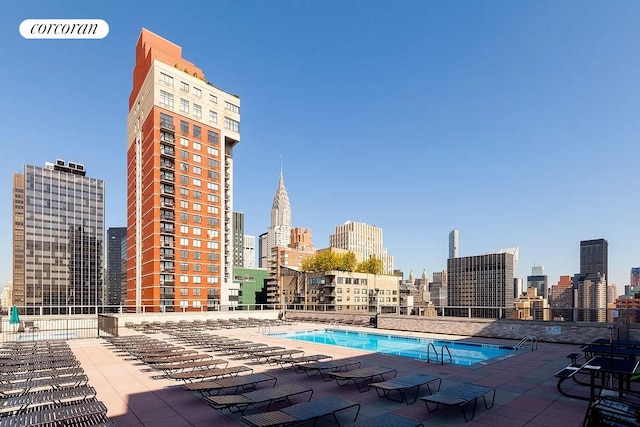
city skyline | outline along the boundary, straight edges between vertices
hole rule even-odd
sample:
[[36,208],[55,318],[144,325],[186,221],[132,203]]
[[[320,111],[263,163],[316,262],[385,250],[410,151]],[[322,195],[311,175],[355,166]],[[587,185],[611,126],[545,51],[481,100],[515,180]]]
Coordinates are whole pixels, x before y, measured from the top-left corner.
[[[135,59],[132,49],[143,26],[182,47],[186,56],[207,72],[207,79],[224,90],[238,91],[243,107],[243,141],[234,152],[234,210],[244,213],[246,234],[258,236],[267,229],[281,153],[295,226],[311,228],[317,248],[326,247],[335,226],[351,220],[382,227],[388,252],[394,255],[396,267],[404,271],[442,271],[447,263],[447,233],[454,228],[460,231],[460,256],[475,256],[504,247],[520,247],[521,276],[536,263],[544,265],[550,284],[580,271],[579,241],[603,238],[609,242],[609,282],[618,285],[618,294],[629,281],[630,269],[640,264],[634,245],[638,238],[636,215],[640,202],[631,196],[640,127],[635,117],[640,108],[636,77],[640,61],[634,54],[640,35],[636,25],[640,12],[625,1],[613,4],[583,3],[512,4],[508,2],[459,6],[410,2],[390,15],[386,3],[372,1],[365,10],[352,3],[266,5],[251,1],[251,8],[227,2],[200,5],[200,12],[190,18],[190,32],[162,25],[173,20],[171,10],[140,2],[125,13],[108,7],[77,2],[44,3],[27,1],[13,6],[0,19],[8,66],[0,71],[8,103],[0,107],[7,124],[5,139],[9,144],[0,197],[11,200],[11,172],[59,158],[79,161],[106,183],[106,228],[126,225],[126,101],[131,89],[131,73]],[[109,22],[110,34],[103,40],[24,40],[17,29],[24,18],[97,17]],[[0,244],[0,286],[11,279],[11,243]],[[223,32],[219,43],[212,44],[208,23],[213,16],[217,26],[233,21],[233,31]],[[10,233],[11,213],[5,210],[0,219],[6,233]],[[47,138],[31,129],[56,129],[56,138]]]

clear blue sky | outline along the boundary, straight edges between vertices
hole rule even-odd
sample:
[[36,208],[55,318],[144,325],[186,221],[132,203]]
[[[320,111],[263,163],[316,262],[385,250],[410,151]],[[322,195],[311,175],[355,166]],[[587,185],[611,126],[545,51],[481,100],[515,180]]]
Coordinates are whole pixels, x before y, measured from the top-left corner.
[[[352,219],[383,227],[385,246],[405,273],[445,269],[450,229],[460,230],[460,255],[473,255],[520,246],[520,277],[528,275],[534,262],[545,267],[551,283],[579,271],[579,240],[605,237],[609,241],[610,283],[628,285],[631,266],[640,266],[640,198],[638,194],[640,146],[640,54],[640,3],[636,1],[288,1],[75,1],[20,1],[4,3],[0,17],[0,43],[4,65],[0,67],[3,156],[0,227],[5,238],[0,245],[0,284],[11,279],[11,174],[22,170],[24,163],[39,165],[60,158],[85,163],[89,175],[107,181],[107,227],[125,225],[125,164],[127,103],[132,84],[134,48],[142,26],[183,47],[183,56],[203,69],[212,84],[241,96],[241,141],[235,152],[235,210],[244,212],[246,233],[258,235],[268,228],[281,154],[284,161],[284,175],[292,206],[293,225],[311,228],[316,247],[326,247],[335,226]],[[110,24],[110,33],[104,40],[24,40],[17,31],[21,21],[30,18],[101,18]]]

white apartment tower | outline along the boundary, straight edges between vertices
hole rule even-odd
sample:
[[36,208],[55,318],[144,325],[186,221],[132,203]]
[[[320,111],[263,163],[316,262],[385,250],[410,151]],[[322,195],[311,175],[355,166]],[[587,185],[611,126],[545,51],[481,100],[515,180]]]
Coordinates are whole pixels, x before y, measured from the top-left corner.
[[362,259],[364,260],[375,257],[381,260],[383,265],[383,273],[388,274],[393,273],[393,257],[387,254],[387,249],[383,247],[383,232],[380,227],[358,222],[348,221],[342,225],[336,226],[335,233],[329,236],[329,242],[331,247],[342,249],[362,254]]
[[459,255],[458,251],[459,237],[459,233],[457,229],[453,229],[449,234],[449,257],[450,259],[457,258]]
[[244,235],[244,240],[243,251],[244,255],[243,260],[243,268],[247,268],[251,269],[255,268],[255,259],[256,237],[249,235]]
[[261,255],[267,258],[271,257],[272,248],[277,247],[288,247],[291,237],[291,208],[289,198],[284,183],[282,170],[281,166],[278,186],[274,196],[271,213],[271,223],[268,229],[266,239],[266,251]]

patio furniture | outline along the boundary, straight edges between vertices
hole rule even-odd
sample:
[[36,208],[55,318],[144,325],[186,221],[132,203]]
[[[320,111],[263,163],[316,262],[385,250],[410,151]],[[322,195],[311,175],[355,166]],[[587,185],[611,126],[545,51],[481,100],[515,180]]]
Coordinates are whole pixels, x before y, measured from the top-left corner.
[[[397,377],[387,381],[372,383],[368,386],[375,388],[379,397],[385,397],[393,401],[404,402],[407,404],[416,402],[421,388],[425,384],[429,390],[429,394],[433,394],[431,387],[431,383],[437,383],[437,387],[436,391],[440,391],[441,381],[442,381],[440,377],[426,374],[416,374],[399,377]],[[415,393],[413,393],[413,398],[410,402],[407,397],[407,392],[415,388]],[[400,400],[393,399],[390,395],[398,393],[400,397]]]
[[76,387],[86,385],[88,381],[88,377],[82,374],[80,375],[69,375],[45,378],[37,378],[24,381],[4,383],[0,384],[0,394],[2,398],[25,394],[33,390],[45,388],[48,389],[52,389],[75,386]]
[[240,376],[222,378],[212,381],[204,381],[185,384],[183,387],[190,391],[195,391],[200,393],[204,396],[217,395],[224,389],[235,388],[231,394],[237,393],[240,388],[245,389],[255,389],[259,383],[273,381],[273,386],[275,386],[277,382],[277,378],[267,374],[257,373],[258,374],[238,375]]
[[269,362],[273,360],[281,360],[291,358],[295,354],[299,354],[304,355],[304,350],[296,349],[283,349],[277,350],[271,352],[267,352],[255,354],[252,355],[252,359],[254,359],[259,362],[264,359],[265,362]]
[[[370,390],[370,385],[374,377],[379,377],[384,382],[384,375],[392,373],[395,378],[398,370],[392,368],[377,366],[369,366],[367,367],[361,368],[350,371],[336,372],[330,372],[329,376],[335,379],[339,386],[346,386],[351,382],[355,383],[360,393]],[[361,384],[366,384],[366,389],[361,388]]]
[[325,377],[325,373],[337,372],[343,370],[347,370],[351,366],[356,366],[360,369],[361,362],[353,360],[334,360],[327,362],[303,363],[294,365],[295,373],[306,372],[308,376],[314,376],[319,374],[324,381],[329,381],[334,378],[329,377]]
[[22,413],[28,408],[30,410],[35,407],[53,402],[58,405],[62,405],[63,402],[84,401],[92,399],[96,397],[96,391],[93,387],[87,386],[82,386],[78,387],[70,387],[53,390],[41,390],[11,397],[5,398],[0,400],[0,413],[4,416],[11,416]]
[[394,413],[386,412],[379,415],[360,421],[349,426],[350,427],[424,427],[423,423],[396,414]]
[[272,365],[279,365],[283,369],[289,369],[296,364],[305,364],[309,363],[318,362],[327,359],[331,360],[334,358],[332,356],[321,354],[314,355],[302,356],[297,357],[279,358],[280,357],[271,358],[267,361]]
[[619,398],[614,396],[602,394],[592,402],[587,409],[582,426],[587,427],[613,426],[620,427],[637,427],[640,423],[640,401],[638,397],[632,398]]
[[[473,418],[475,414],[478,399],[482,398],[484,403],[485,409],[490,409],[495,404],[495,388],[469,383],[463,383],[453,387],[442,390],[434,394],[419,398],[424,401],[427,407],[428,412],[432,411],[429,405],[430,402],[436,404],[435,410],[437,410],[439,405],[452,406],[458,406],[462,409],[463,416],[466,422]],[[471,415],[469,418],[465,409],[466,404],[471,404]],[[487,395],[491,395],[491,404],[489,405],[487,401]]]
[[205,379],[212,379],[229,376],[235,376],[243,372],[253,372],[253,368],[246,366],[233,366],[235,367],[218,368],[198,370],[188,372],[172,373],[166,375],[166,378],[191,382],[198,379],[204,380]]
[[243,413],[248,406],[253,406],[267,403],[267,410],[273,402],[285,401],[292,405],[290,398],[302,394],[309,393],[309,401],[313,394],[313,389],[297,383],[289,383],[271,388],[253,391],[237,395],[225,395],[209,396],[205,398],[205,401],[214,408],[220,410],[227,409],[231,412],[239,412]]
[[336,424],[341,425],[337,413],[351,409],[357,408],[354,421],[357,419],[360,409],[360,404],[354,401],[335,396],[330,396],[324,398],[296,404],[276,411],[266,412],[244,416],[240,417],[242,421],[251,426],[258,427],[286,426],[313,421],[313,426],[321,418],[328,416],[332,416]]
[[[0,427],[9,427],[24,426],[35,427],[55,425],[83,425],[94,425],[101,422],[108,422],[106,415],[107,409],[102,402],[96,401],[94,402],[83,402],[57,407],[53,406],[38,408],[39,409],[8,417],[4,417],[0,418]],[[86,422],[88,419],[90,423]]]
[[223,359],[214,359],[210,360],[204,360],[180,363],[159,364],[153,365],[153,369],[165,372],[165,373],[195,371],[203,369],[214,369],[221,365],[225,365],[220,367],[224,368],[228,366],[228,361]]

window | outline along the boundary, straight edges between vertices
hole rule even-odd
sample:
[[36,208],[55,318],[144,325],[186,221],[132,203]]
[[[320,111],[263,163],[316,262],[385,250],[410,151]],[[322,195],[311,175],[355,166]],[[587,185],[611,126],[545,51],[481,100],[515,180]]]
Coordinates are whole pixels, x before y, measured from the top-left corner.
[[187,150],[181,150],[181,158],[187,160],[188,160],[188,154],[189,154]]
[[188,272],[189,268],[189,264],[187,263],[180,263],[180,271],[183,272]]
[[160,105],[173,109],[173,95],[170,93],[160,90],[160,101],[159,99]]
[[207,196],[207,200],[210,202],[216,203],[219,202],[219,196],[211,194],[208,194]]
[[[187,185],[189,182],[189,177],[185,175],[180,175],[180,183],[183,184]],[[186,164],[183,163],[181,164],[186,166]]]
[[194,227],[193,229],[193,233],[194,235],[198,235],[198,236],[202,235],[202,229],[198,227]]
[[219,231],[217,230],[210,230],[212,229],[208,230],[208,234],[210,239],[213,238],[218,238],[219,236]]
[[[190,171],[189,170],[189,165],[187,163],[181,162],[180,165],[180,170],[186,172]],[[186,182],[182,182],[185,183],[186,185]]]
[[161,125],[167,126],[171,128],[173,128],[173,117],[169,115],[164,113],[160,113],[160,119]]
[[208,158],[207,161],[209,167],[217,169],[220,165],[219,166],[219,161],[211,158]]
[[198,284],[201,283],[201,277],[199,276],[194,276],[192,280],[192,281],[194,284]]
[[217,103],[217,96],[213,95],[215,94],[210,94],[210,102]]
[[183,221],[188,221],[189,219],[189,214],[185,212],[181,212],[180,215],[180,220]]
[[207,217],[207,224],[213,226],[218,226],[219,224],[219,220],[217,218]]
[[181,238],[180,241],[180,245],[185,247],[189,245],[189,239],[187,238]]
[[[193,291],[193,296],[200,296],[201,294],[201,289],[199,288],[194,288]],[[200,302],[198,301],[197,301],[198,303]],[[194,303],[196,302],[195,300]]]
[[198,142],[193,141],[192,145],[194,150],[200,151],[201,149],[201,144]]
[[189,251],[187,250],[180,250],[180,255],[182,259],[188,259],[189,257]]
[[198,239],[193,239],[192,242],[193,247],[201,247],[202,245],[202,241]]
[[219,137],[217,133],[213,131],[209,130],[208,133],[208,142],[215,144],[218,144],[219,140]]
[[211,155],[218,156],[219,156],[219,150],[217,148],[211,147],[207,147],[207,153]]
[[180,283],[188,283],[188,276],[186,275],[181,275],[180,278]]
[[207,189],[210,190],[215,191],[219,191],[219,185],[215,183],[209,182],[207,184]]
[[208,206],[207,208],[207,212],[211,214],[218,214],[219,212],[219,208],[214,206]]
[[203,97],[202,96],[202,92],[201,89],[197,88],[198,87],[193,87],[193,95],[199,98]]
[[[189,145],[189,140],[186,138],[182,137],[181,136],[180,141],[181,146],[188,147]],[[187,127],[187,133],[188,131],[188,124],[185,122],[181,122],[181,126],[182,128],[182,123],[186,123],[185,124]]]
[[218,242],[214,242],[208,241],[207,243],[207,247],[210,249],[217,249],[219,248],[219,244]]
[[235,120],[225,117],[224,121],[224,125],[226,129],[231,130],[237,132],[239,132],[239,122]]
[[180,123],[180,131],[185,134],[188,134],[189,132],[189,124],[186,122],[181,120]]
[[201,118],[202,116],[202,107],[199,105],[194,103],[193,106],[193,113],[196,118]]
[[194,177],[193,181],[193,185],[197,187],[200,187],[201,185],[201,180],[199,179],[195,179]]
[[219,179],[219,174],[217,171],[209,170],[208,169],[207,174],[208,178],[213,179]]
[[201,192],[199,191],[195,191],[194,189],[193,194],[193,198],[195,199],[199,199],[197,200],[201,199]]
[[197,163],[201,163],[201,156],[199,155],[193,154],[193,161]]
[[199,215],[193,215],[193,221],[194,223],[198,223],[198,224],[202,222],[202,217]]
[[196,211],[201,211],[201,204],[197,203],[193,203],[193,210]]
[[180,103],[180,111],[187,113],[189,113],[189,101],[181,98]]
[[207,259],[210,261],[217,261],[219,259],[219,255],[216,253],[208,253],[207,255]]
[[181,84],[180,89],[187,92],[189,91],[189,85],[186,83],[181,81]]
[[189,232],[189,227],[185,225],[181,225],[180,228],[180,232],[184,234],[188,234]]
[[201,168],[196,166],[194,166],[193,169],[193,174],[197,175],[201,175]]
[[193,133],[194,137],[199,138],[201,138],[201,127],[196,125],[193,125]]
[[239,113],[239,107],[233,104],[226,101],[225,102],[225,109],[226,109],[235,113]]
[[180,188],[180,195],[183,196],[188,197],[189,195],[189,190],[186,188]]
[[210,110],[209,111],[209,119],[210,123],[217,123],[217,112]]
[[193,259],[198,260],[202,259],[201,258],[202,252],[198,251],[194,251],[193,254]]
[[184,209],[188,209],[189,207],[189,202],[184,200],[181,200],[180,203],[180,207]]
[[160,81],[169,86],[173,86],[173,77],[167,74],[161,72],[160,75]]
[[180,296],[188,296],[188,288],[180,288]]

